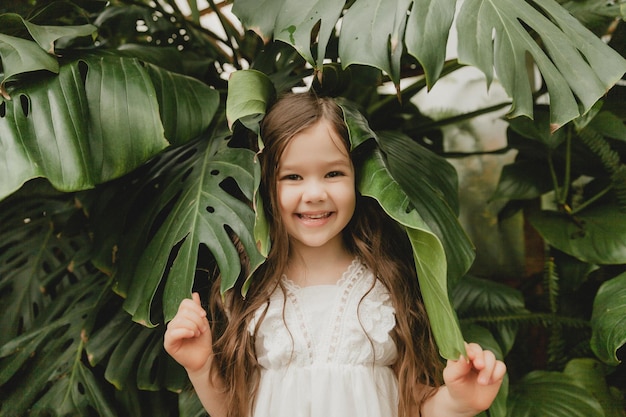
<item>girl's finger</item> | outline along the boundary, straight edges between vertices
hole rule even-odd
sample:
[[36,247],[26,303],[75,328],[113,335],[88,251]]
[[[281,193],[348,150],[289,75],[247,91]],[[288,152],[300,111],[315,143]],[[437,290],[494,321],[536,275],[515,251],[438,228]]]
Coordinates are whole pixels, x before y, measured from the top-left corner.
[[198,292],[194,292],[192,295],[192,299],[196,305],[201,306],[201,302],[199,293]]
[[494,354],[490,351],[483,351],[482,358],[482,369],[476,368],[479,372],[478,379],[477,378],[478,383],[485,385],[489,384],[492,380],[493,371],[494,371],[496,363],[496,358]]
[[195,315],[201,317],[206,317],[207,313],[201,305],[198,293],[193,293],[196,295],[192,295],[193,299],[185,299],[180,303],[177,315],[179,314],[183,314],[186,312],[190,312]]

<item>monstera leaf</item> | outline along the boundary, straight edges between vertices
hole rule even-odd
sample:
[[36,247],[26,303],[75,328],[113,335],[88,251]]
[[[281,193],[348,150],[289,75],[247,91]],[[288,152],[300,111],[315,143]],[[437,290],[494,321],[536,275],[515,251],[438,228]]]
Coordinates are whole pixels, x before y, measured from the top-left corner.
[[136,59],[108,55],[94,56],[82,58],[61,66],[58,75],[44,76],[32,81],[18,82],[9,89],[12,100],[0,99],[0,147],[5,150],[0,154],[1,177],[0,198],[4,198],[32,178],[45,177],[59,190],[72,191],[91,188],[95,185],[121,176],[134,169],[172,143],[185,143],[207,128],[217,108],[219,98],[217,92],[199,81],[165,71],[155,66],[144,64]]
[[626,62],[620,56],[586,28],[556,2],[552,0],[505,1],[481,0],[472,0],[463,2],[457,25],[459,36],[458,52],[460,61],[477,67],[484,72],[489,82],[493,79],[494,72],[507,92],[514,100],[510,115],[514,117],[521,115],[532,116],[534,103],[526,66],[526,57],[530,55],[544,79],[549,94],[551,111],[550,122],[559,126],[587,112],[600,97],[619,80],[626,70]]
[[[237,238],[249,256],[252,268],[264,259],[258,252],[252,233],[255,218],[251,202],[252,197],[254,153],[246,149],[229,147],[227,134],[213,134],[166,152],[139,174],[138,187],[104,191],[104,200],[109,204],[93,212],[94,221],[105,227],[111,226],[120,233],[101,250],[100,262],[106,262],[106,250],[114,260],[109,266],[116,282],[115,290],[126,298],[124,307],[136,321],[149,326],[162,319],[152,317],[152,313],[159,310],[153,304],[163,308],[165,322],[173,317],[181,300],[190,296],[198,263],[199,253],[206,249],[214,258],[222,277],[222,290],[226,291],[233,286],[241,272],[240,258],[233,239]],[[107,200],[110,193],[117,197]]]
[[[14,77],[24,73],[42,70],[58,73],[60,67],[54,55],[54,42],[63,37],[75,37],[86,36],[94,33],[96,29],[94,25],[71,26],[40,26],[26,20],[17,14],[12,13],[0,14],[0,59],[3,70],[3,77],[0,83],[0,94],[9,101],[10,97],[4,86],[7,81]],[[27,39],[9,35],[13,33],[28,33]]]
[[[459,61],[482,69],[490,83],[495,74],[513,100],[512,116],[533,115],[533,89],[529,82],[525,57],[530,54],[545,80],[552,104],[551,123],[561,125],[584,113],[619,80],[626,70],[626,63],[623,59],[553,0],[504,1],[470,0],[463,3],[457,23]],[[412,0],[355,0],[340,19],[342,2],[323,0],[308,3],[305,8],[299,0],[235,0],[233,11],[247,28],[255,30],[266,40],[273,38],[292,44],[314,67],[321,69],[330,36],[340,18],[339,59],[344,67],[354,64],[369,65],[385,71],[398,86],[403,48],[420,62],[424,69],[430,87],[440,76],[455,8],[456,1]],[[316,57],[309,53],[317,46]]]

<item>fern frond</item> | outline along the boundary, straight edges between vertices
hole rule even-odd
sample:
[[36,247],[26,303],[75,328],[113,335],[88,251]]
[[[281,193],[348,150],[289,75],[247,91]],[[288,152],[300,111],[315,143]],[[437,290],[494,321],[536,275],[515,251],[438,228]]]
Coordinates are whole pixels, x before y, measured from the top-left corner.
[[550,332],[548,337],[547,356],[547,366],[549,370],[562,370],[568,359],[565,352],[567,345],[563,329],[558,323],[550,327]]
[[459,319],[462,324],[482,324],[486,325],[505,324],[514,324],[524,326],[530,326],[539,325],[547,328],[553,325],[558,324],[564,328],[579,329],[588,329],[590,325],[588,320],[574,318],[547,313],[516,313],[510,314],[470,317]]
[[615,151],[611,149],[610,145],[604,136],[595,130],[589,127],[586,127],[578,132],[579,137],[582,141],[593,153],[599,157],[603,165],[608,172],[612,174],[621,166],[619,154]]
[[611,176],[612,186],[613,184],[618,205],[621,211],[626,211],[626,165],[622,164]]
[[626,165],[621,163],[619,154],[611,148],[609,143],[605,137],[595,130],[587,126],[578,132],[578,136],[582,141],[593,153],[599,157],[604,167],[610,175],[611,183],[616,195],[617,201],[621,211],[626,211]]
[[559,276],[556,270],[556,266],[553,257],[548,256],[546,259],[544,269],[544,279],[543,286],[544,284],[544,289],[548,295],[548,298],[550,310],[551,313],[556,314],[558,310],[558,306],[559,302],[558,300],[559,292]]

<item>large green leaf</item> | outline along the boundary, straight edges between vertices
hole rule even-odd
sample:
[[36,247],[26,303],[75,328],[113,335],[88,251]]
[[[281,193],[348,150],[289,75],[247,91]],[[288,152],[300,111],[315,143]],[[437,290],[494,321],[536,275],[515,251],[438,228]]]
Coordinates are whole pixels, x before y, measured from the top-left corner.
[[[584,113],[612,86],[618,81],[626,70],[626,61],[579,22],[553,0],[505,1],[483,0],[464,1],[457,23],[459,60],[483,70],[490,83],[495,73],[507,92],[513,98],[512,116],[533,115],[533,89],[530,83],[526,63],[527,53],[531,55],[545,80],[550,96],[552,123],[561,125]],[[418,59],[424,68],[429,87],[440,77],[456,1],[408,0],[383,1],[379,0],[355,0],[340,20],[339,59],[343,66],[358,64],[373,66],[387,72],[395,83],[399,84],[401,57],[405,45],[409,54]],[[299,0],[264,1],[235,0],[234,11],[246,27],[256,30],[266,41],[273,37],[292,44],[314,67],[321,69],[320,49],[317,57],[312,57],[309,52],[316,43],[319,49],[328,44],[329,28],[337,25],[337,10],[327,7],[326,1],[317,1],[304,8]],[[310,36],[310,28],[319,21],[322,29],[316,36]],[[534,32],[541,41],[533,39]]]
[[527,374],[518,383],[513,386],[508,398],[508,415],[518,417],[604,417],[604,413],[597,399],[588,391],[577,384],[567,375],[556,372],[534,371]]
[[398,132],[387,131],[378,133],[378,142],[386,157],[386,162],[390,173],[410,200],[415,209],[428,226],[429,230],[437,236],[444,246],[448,270],[447,275],[449,282],[453,285],[465,274],[473,262],[475,254],[473,245],[458,220],[458,183],[456,170],[444,159],[416,143],[408,137]]
[[466,276],[451,290],[451,297],[455,310],[458,314],[462,325],[466,321],[476,321],[481,322],[481,318],[490,320],[505,319],[511,319],[509,323],[495,324],[494,338],[498,341],[500,350],[507,354],[513,346],[517,334],[518,326],[514,321],[514,317],[528,313],[525,307],[523,297],[520,291],[507,285],[484,279]]
[[[179,145],[185,143],[201,134],[210,124],[217,112],[220,102],[219,92],[196,79],[165,70],[157,66],[149,64],[146,68],[154,87],[159,108],[159,114],[163,125],[165,138],[173,145]],[[128,104],[132,105],[138,102],[134,101]]]
[[388,131],[377,133],[372,131],[363,115],[350,103],[345,100],[337,99],[344,113],[344,119],[349,128],[352,150],[374,137],[384,152],[390,173],[399,184],[430,229],[442,242],[446,255],[448,267],[448,278],[453,284],[466,273],[474,258],[473,246],[457,219],[458,211],[458,180],[456,171],[447,161],[416,143],[410,138],[398,132]]
[[623,213],[616,205],[594,206],[572,216],[557,212],[547,210],[532,214],[529,218],[531,223],[549,244],[566,253],[588,263],[605,264],[621,264],[626,263],[626,218]]
[[603,364],[592,358],[578,358],[568,362],[563,372],[574,380],[578,384],[584,387],[596,397],[603,408],[605,417],[625,417],[626,413],[623,402],[619,397],[612,394],[611,389],[607,383],[607,375],[611,373],[612,368]]
[[[153,303],[162,304],[166,322],[173,317],[181,300],[190,297],[198,262],[199,250],[206,247],[215,259],[222,277],[222,291],[232,288],[241,271],[240,259],[230,232],[238,237],[246,251],[253,269],[264,258],[259,254],[252,234],[254,215],[251,205],[253,182],[254,153],[248,149],[228,148],[227,136],[220,134],[198,140],[163,155],[138,183],[140,188],[125,191],[134,197],[124,213],[127,232],[119,237],[115,276],[118,292],[126,296],[125,309],[133,315],[134,320],[147,325],[153,324]],[[111,200],[109,208],[114,209],[117,201]],[[107,222],[106,212],[98,221]],[[142,211],[142,217],[135,217],[136,210]]]
[[[532,118],[534,102],[526,64],[527,55],[531,56],[543,77],[548,88],[551,110],[550,122],[560,126],[584,113],[618,81],[626,70],[626,61],[586,28],[553,0],[531,0],[527,1],[509,0],[468,0],[463,3],[457,24],[459,36],[458,45],[459,61],[482,69],[490,83],[495,74],[513,101],[510,116],[526,115]],[[541,43],[534,39],[529,29],[535,32]]]
[[364,161],[362,166],[358,167],[357,175],[358,181],[357,187],[361,194],[376,199],[389,216],[404,226],[411,242],[420,288],[433,332],[436,341],[441,354],[444,358],[456,360],[465,353],[463,338],[460,331],[455,313],[450,304],[447,288],[447,272],[446,255],[440,240],[431,231],[400,186],[392,177],[385,163],[383,156],[380,151],[376,150]]
[[[23,73],[41,70],[45,70],[55,73],[59,72],[59,65],[54,55],[54,44],[59,38],[86,36],[92,34],[96,31],[96,27],[92,25],[72,26],[40,26],[26,20],[17,14],[12,13],[0,14],[0,60],[4,71],[3,78],[0,82],[0,95],[10,99],[3,85],[11,78]],[[22,33],[27,30],[34,42],[29,39],[8,35],[16,33]]]
[[[418,59],[424,68],[429,86],[438,79],[445,59],[446,44],[455,9],[456,0],[434,1],[395,0],[391,2],[379,0],[356,0],[341,18],[341,32],[346,34],[339,39],[339,57],[344,68],[352,64],[361,64],[374,66],[388,73],[395,82],[399,83],[401,59],[405,43],[409,53]],[[299,0],[262,1],[238,0],[234,2],[233,11],[247,28],[255,30],[267,41],[272,37],[290,44],[315,68],[321,69],[330,37],[334,31],[344,6],[343,2],[324,0],[308,3],[305,8]]]
[[621,362],[617,356],[617,352],[626,342],[626,272],[604,283],[600,288],[594,300],[591,322],[592,331],[591,346],[595,354],[604,362],[611,365],[617,365]]
[[[62,66],[58,75],[14,86],[11,91],[12,101],[0,100],[0,161],[2,181],[0,185],[0,198],[7,196],[28,180],[37,177],[46,177],[58,190],[69,191],[91,188],[96,184],[116,178],[134,169],[168,145],[163,127],[173,143],[182,143],[196,136],[208,126],[217,107],[218,93],[201,83],[183,76],[169,73],[152,66],[147,69],[141,62],[135,59],[104,55],[87,57]],[[162,84],[168,78],[167,88]]]
[[59,65],[56,59],[44,51],[34,42],[20,38],[7,35],[0,33],[0,58],[2,62],[3,73],[3,77],[0,83],[0,95],[6,99],[10,99],[4,85],[10,78],[22,73],[41,70],[46,70],[57,74],[59,70]]

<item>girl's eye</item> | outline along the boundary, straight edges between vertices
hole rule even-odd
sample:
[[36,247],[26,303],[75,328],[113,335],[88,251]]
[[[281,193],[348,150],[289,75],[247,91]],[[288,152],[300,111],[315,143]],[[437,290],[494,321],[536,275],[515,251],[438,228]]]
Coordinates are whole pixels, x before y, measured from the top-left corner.
[[338,177],[343,175],[343,173],[339,171],[332,171],[327,174],[327,177],[331,178]]
[[285,180],[290,180],[295,181],[300,179],[300,176],[297,174],[289,174],[282,177]]

